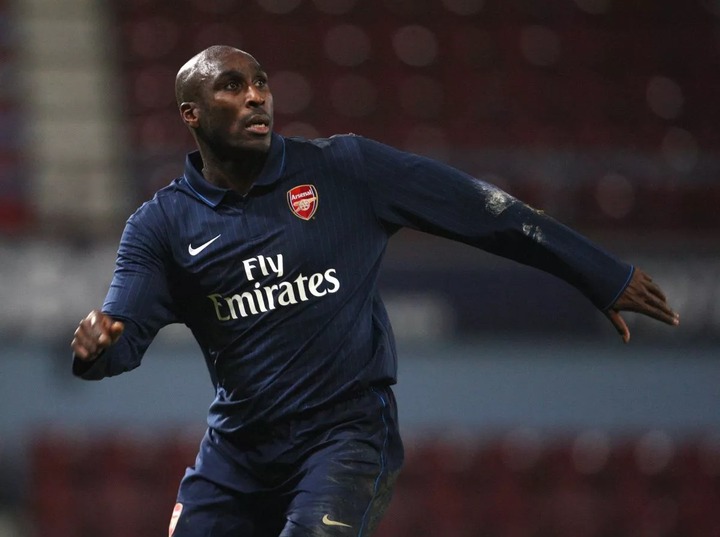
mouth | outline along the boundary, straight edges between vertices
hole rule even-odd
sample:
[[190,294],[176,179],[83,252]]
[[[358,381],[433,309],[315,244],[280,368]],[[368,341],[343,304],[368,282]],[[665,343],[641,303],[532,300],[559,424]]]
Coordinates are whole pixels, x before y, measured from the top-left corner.
[[270,128],[271,120],[269,116],[265,115],[254,115],[245,120],[245,130],[251,133],[259,135],[265,135],[270,132]]

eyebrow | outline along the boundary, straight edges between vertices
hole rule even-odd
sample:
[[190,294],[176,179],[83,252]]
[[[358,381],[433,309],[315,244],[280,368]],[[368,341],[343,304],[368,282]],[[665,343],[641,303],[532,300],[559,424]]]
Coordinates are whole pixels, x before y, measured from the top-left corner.
[[[237,77],[244,78],[246,74],[236,69],[230,69],[220,72],[215,79],[219,80],[225,78],[233,77]],[[255,72],[252,76],[262,75],[267,77],[267,73],[259,66],[258,66]]]

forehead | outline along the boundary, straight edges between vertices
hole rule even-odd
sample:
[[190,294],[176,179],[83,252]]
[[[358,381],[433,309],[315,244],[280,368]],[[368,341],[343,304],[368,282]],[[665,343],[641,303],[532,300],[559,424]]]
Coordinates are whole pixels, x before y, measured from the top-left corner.
[[229,71],[237,71],[243,73],[255,73],[263,69],[254,57],[242,51],[235,50],[221,52],[206,59],[206,73],[210,78],[215,78]]

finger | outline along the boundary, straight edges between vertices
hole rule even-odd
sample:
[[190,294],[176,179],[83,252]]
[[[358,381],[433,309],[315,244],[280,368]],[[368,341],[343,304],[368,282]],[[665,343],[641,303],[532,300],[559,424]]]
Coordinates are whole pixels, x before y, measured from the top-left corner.
[[666,312],[667,313],[674,313],[667,300],[665,296],[661,291],[655,292],[649,288],[644,295],[642,301],[646,304],[655,308]]
[[71,344],[74,352],[80,359],[91,360],[112,342],[107,328],[105,328],[105,316],[97,311],[93,311],[81,320],[74,334],[74,338]]
[[101,347],[110,343],[110,337],[108,333],[107,325],[108,323],[103,315],[96,311],[92,311],[88,317],[92,336],[96,339],[97,342]]
[[89,355],[97,352],[97,338],[92,333],[87,323],[82,322],[75,332],[74,337],[73,344],[78,347],[81,347],[86,350]]
[[642,271],[638,272],[643,284],[643,295],[646,296],[648,301],[660,308],[671,314],[674,314],[667,303],[667,298],[660,286],[656,284],[650,276]]
[[668,311],[662,311],[660,320],[667,324],[674,326],[678,326],[680,323],[680,318],[679,313],[670,310]]
[[650,294],[663,302],[667,302],[666,296],[660,287],[654,283],[650,282],[647,287],[649,294]]
[[607,312],[607,316],[621,337],[624,343],[628,343],[630,339],[630,332],[628,327],[625,321],[622,317],[616,310],[610,310]]
[[80,344],[76,337],[74,338],[71,344],[71,347],[73,351],[73,355],[78,358],[82,360],[86,360],[89,354],[88,350],[84,346]]
[[101,333],[96,325],[93,324],[91,318],[88,316],[80,322],[74,334],[74,338],[91,352],[96,345]]
[[74,354],[78,357],[84,360],[92,360],[100,351],[99,347],[92,342],[88,343],[81,341],[83,340],[75,339],[71,345]]
[[646,287],[633,297],[627,296],[623,303],[618,303],[614,309],[618,311],[631,311],[643,314],[667,324],[677,325],[679,321],[679,316],[669,305],[665,297],[661,291],[653,292],[652,289]]
[[74,356],[82,360],[92,360],[99,350],[92,339],[85,338],[80,334],[74,338],[71,344]]
[[648,303],[642,308],[638,308],[638,312],[669,325],[679,325],[679,314],[674,311],[665,303]]
[[75,332],[71,345],[74,354],[79,360],[89,361],[93,360],[110,345],[114,343],[122,335],[124,328],[124,324],[119,321],[114,321],[108,316],[97,310],[92,310],[85,318],[81,320]]
[[118,321],[114,321],[109,328],[109,334],[111,339],[111,343],[115,343],[119,338],[122,334],[124,330],[124,323]]
[[665,304],[660,306],[657,310],[660,320],[668,324],[675,325],[679,325],[679,315]]
[[122,326],[122,324],[99,311],[95,310],[88,315],[88,318],[92,327],[93,334],[97,339],[98,345],[103,349],[114,343],[117,339],[122,331],[122,328],[113,327],[117,322]]
[[640,269],[636,269],[635,274],[629,286],[630,295],[637,297],[642,297],[653,296],[663,301],[666,301],[666,297],[660,287],[653,281],[651,277]]

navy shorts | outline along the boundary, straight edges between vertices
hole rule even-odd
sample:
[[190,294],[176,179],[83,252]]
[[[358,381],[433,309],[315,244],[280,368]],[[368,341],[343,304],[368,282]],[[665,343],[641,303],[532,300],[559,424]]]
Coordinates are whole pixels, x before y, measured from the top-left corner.
[[398,429],[396,402],[389,387],[371,389],[355,397],[278,426],[259,434],[247,434],[230,439],[211,429],[205,435],[194,467],[188,469],[180,485],[177,503],[171,521],[171,537],[352,537],[370,537],[391,499],[393,486],[403,461],[403,450]]

